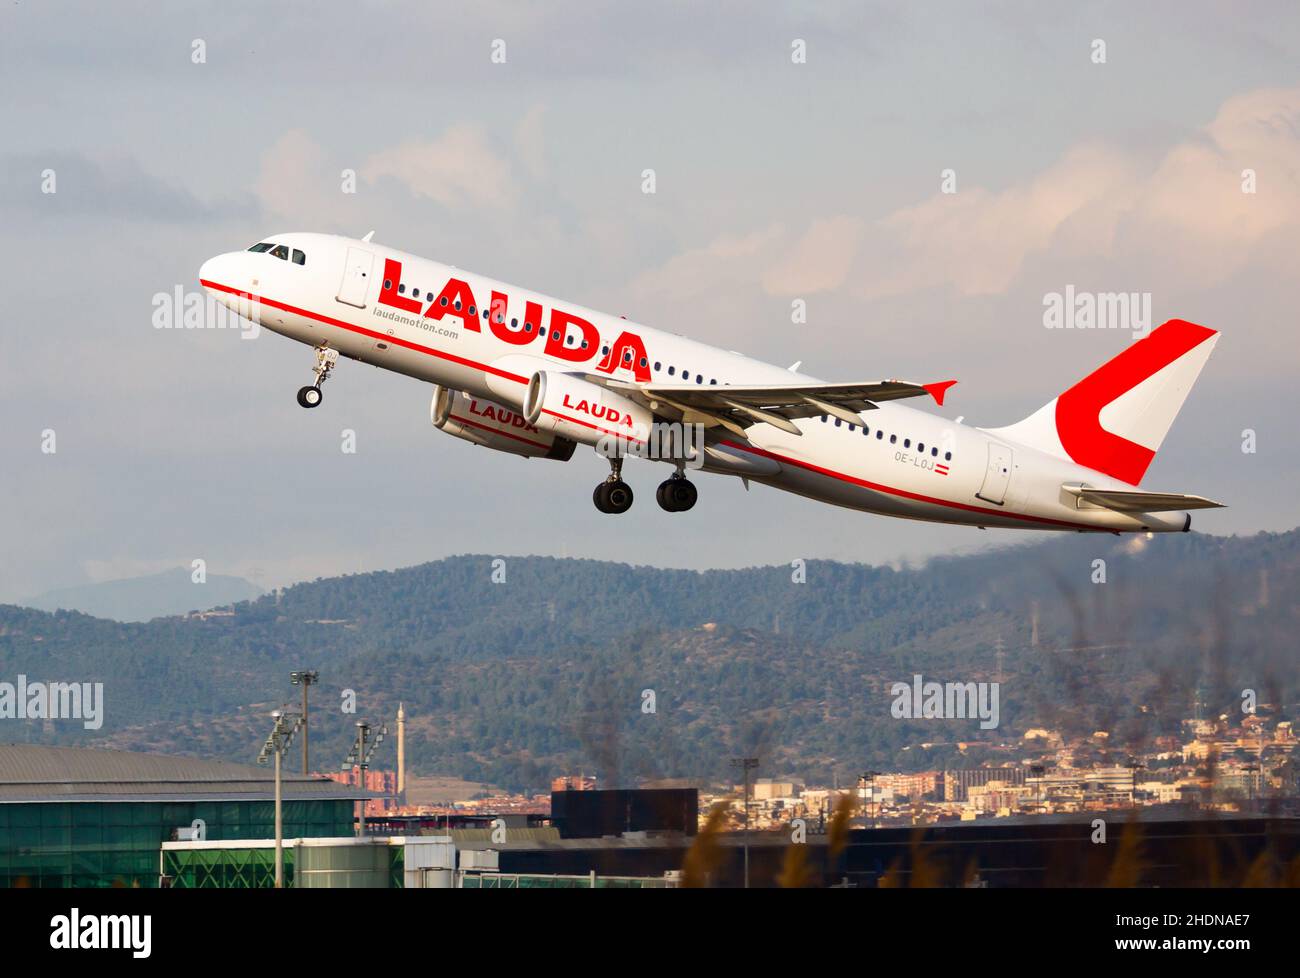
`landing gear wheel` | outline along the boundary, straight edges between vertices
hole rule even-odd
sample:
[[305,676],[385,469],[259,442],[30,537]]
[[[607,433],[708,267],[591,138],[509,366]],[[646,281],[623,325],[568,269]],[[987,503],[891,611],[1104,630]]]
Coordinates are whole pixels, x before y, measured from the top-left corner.
[[656,492],[656,498],[661,508],[669,512],[683,512],[689,510],[695,505],[698,495],[697,489],[689,480],[679,477],[673,477],[660,484]]
[[338,351],[327,347],[315,347],[316,362],[312,372],[315,378],[314,384],[302,388],[298,391],[297,398],[299,405],[305,408],[313,408],[319,405],[323,398],[322,387],[338,361],[339,355]]
[[594,491],[593,498],[596,506],[601,512],[615,515],[625,513],[631,506],[633,502],[633,493],[631,487],[621,480],[600,483]]

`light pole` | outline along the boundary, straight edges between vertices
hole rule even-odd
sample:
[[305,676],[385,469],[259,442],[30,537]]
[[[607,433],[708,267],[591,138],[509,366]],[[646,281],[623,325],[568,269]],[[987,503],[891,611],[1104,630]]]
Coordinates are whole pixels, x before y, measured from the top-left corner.
[[[866,797],[870,806],[874,801],[874,779],[881,773],[877,771],[867,771],[862,774],[861,779],[867,793]],[[869,807],[869,811],[870,827],[874,829],[874,807]]]
[[274,812],[275,834],[275,888],[283,888],[283,853],[281,758],[288,749],[295,733],[304,725],[301,714],[277,710],[272,713],[274,725],[257,758],[258,764],[265,764],[269,757],[274,759]]
[[748,888],[749,884],[749,810],[750,788],[750,772],[758,767],[758,758],[742,757],[744,758],[732,758],[731,766],[741,768],[743,772],[744,788],[744,834],[743,838],[744,854],[744,888]]
[[1131,758],[1125,766],[1131,771],[1131,778],[1130,795],[1131,805],[1135,808],[1137,807],[1136,796],[1136,777],[1137,771],[1142,769],[1146,766],[1135,758]]
[[291,671],[291,684],[302,686],[302,775],[309,775],[309,742],[308,719],[308,692],[310,686],[319,682],[319,674],[316,670]]
[[[367,721],[356,721],[357,736],[353,746],[340,769],[350,772],[355,765],[359,770],[359,786],[364,790],[366,781],[365,774],[374,751],[388,735],[386,725],[381,726],[373,741],[368,739],[372,727]],[[358,837],[365,837],[365,799],[363,795],[359,803]]]

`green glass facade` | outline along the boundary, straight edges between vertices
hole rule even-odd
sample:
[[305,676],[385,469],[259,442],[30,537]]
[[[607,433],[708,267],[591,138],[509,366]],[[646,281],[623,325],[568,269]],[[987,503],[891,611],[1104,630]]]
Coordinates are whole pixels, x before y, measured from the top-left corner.
[[[267,839],[274,836],[274,804],[270,800],[211,802],[101,802],[0,804],[0,887],[154,887],[158,885],[160,847],[178,828],[191,826],[196,819],[204,820],[207,840]],[[347,836],[353,832],[353,804],[349,800],[330,800],[283,802],[283,833],[286,838]],[[237,871],[252,874],[253,867]]]
[[[192,849],[163,851],[163,872],[171,878],[171,887],[179,889],[212,888],[226,889],[274,888],[274,848],[255,849]],[[294,886],[294,851],[292,846],[284,846],[283,851],[285,887]]]
[[[181,889],[204,888],[272,888],[274,884],[274,849],[270,847],[248,848],[229,847],[225,848],[180,848],[163,850],[164,873],[171,878],[171,887]],[[385,846],[366,856],[367,867],[371,856],[379,856],[388,888],[401,888],[403,884],[404,850],[402,846]],[[285,887],[296,887],[295,868],[297,854],[292,843],[283,846]],[[315,886],[348,885],[344,872],[328,881],[321,878],[318,857]],[[345,869],[349,852],[348,847],[341,847],[332,859]],[[368,880],[364,885],[383,885]],[[324,855],[324,850],[318,850],[317,855]]]

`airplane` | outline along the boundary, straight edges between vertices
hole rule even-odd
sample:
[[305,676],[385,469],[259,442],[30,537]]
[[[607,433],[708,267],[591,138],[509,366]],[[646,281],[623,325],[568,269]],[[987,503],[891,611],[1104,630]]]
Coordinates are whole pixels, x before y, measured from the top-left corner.
[[430,422],[443,432],[471,443],[524,457],[569,461],[578,445],[592,446],[609,461],[610,473],[592,492],[600,513],[623,514],[633,503],[633,490],[622,478],[623,459],[639,452],[674,465],[674,473],[657,488],[656,501],[667,512],[690,511],[699,495],[685,468],[725,474],[850,509],[916,520],[973,526],[1087,532],[1186,532],[1194,510],[1223,505],[1201,496],[1139,489],[1140,482],[1218,339],[1217,331],[1177,318],[1164,323],[1022,421],[1002,428],[973,428],[896,402],[926,396],[941,406],[954,381],[920,383],[892,380],[833,383],[731,352],[374,243],[372,231],[361,239],[297,231],[269,236],[246,250],[211,257],[199,270],[200,284],[217,301],[268,329],[314,348],[313,382],[297,391],[300,406],[315,409],[341,356],[433,384]]

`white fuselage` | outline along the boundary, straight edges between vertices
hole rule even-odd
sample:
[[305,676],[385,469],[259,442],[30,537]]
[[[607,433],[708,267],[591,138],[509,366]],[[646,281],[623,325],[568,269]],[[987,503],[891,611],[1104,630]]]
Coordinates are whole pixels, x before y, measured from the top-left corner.
[[[519,409],[530,377],[538,370],[592,373],[605,361],[612,378],[663,384],[740,385],[819,383],[816,378],[370,242],[315,233],[289,233],[266,238],[303,252],[302,265],[264,253],[234,252],[212,258],[200,271],[201,283],[222,301],[245,312],[250,295],[253,314],[263,327],[314,347],[327,346],[347,357]],[[746,428],[746,439],[726,432],[719,442],[740,464],[712,466],[773,487],[853,509],[913,519],[969,525],[1087,531],[1182,531],[1189,523],[1186,513],[1122,513],[1084,503],[1061,488],[1068,483],[1104,488],[1132,488],[1108,476],[974,428],[896,403],[882,402],[855,426],[832,417],[797,420],[800,436],[763,423]],[[646,356],[644,363],[602,356],[608,346],[632,336]],[[454,295],[474,297],[474,328],[470,326],[468,300],[459,311],[437,301],[453,280],[467,287]],[[402,308],[379,301],[393,262],[400,264]],[[594,326],[600,342],[581,348],[581,332],[565,328],[575,318]],[[505,325],[498,327],[482,315],[482,302],[504,313]],[[559,342],[549,339],[554,327],[564,334]],[[397,283],[390,281],[386,297],[392,300]]]

